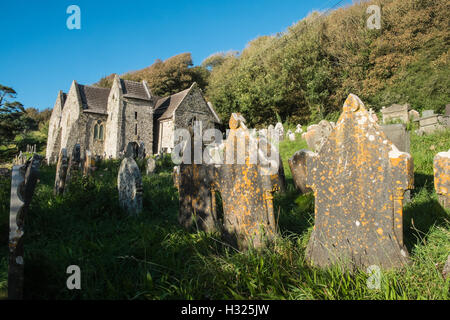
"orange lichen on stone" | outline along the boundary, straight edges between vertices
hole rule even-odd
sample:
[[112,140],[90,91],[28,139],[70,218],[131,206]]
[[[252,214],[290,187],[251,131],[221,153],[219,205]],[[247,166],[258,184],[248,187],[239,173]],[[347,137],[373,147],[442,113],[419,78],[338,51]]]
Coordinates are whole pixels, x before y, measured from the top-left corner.
[[434,159],[434,184],[436,192],[438,195],[440,202],[444,208],[450,208],[450,197],[449,193],[450,185],[450,150],[447,152],[441,152],[436,155]]
[[403,244],[402,225],[402,208],[403,192],[413,187],[413,163],[410,155],[399,151],[387,138],[377,123],[371,117],[358,97],[351,94],[345,102],[341,116],[325,143],[317,153],[304,150],[296,152],[300,157],[305,157],[306,186],[314,191],[315,199],[315,225],[307,250],[307,258],[313,264],[325,267],[341,261],[348,266],[367,266],[375,264],[384,267],[393,267],[400,266],[407,262],[407,251]]

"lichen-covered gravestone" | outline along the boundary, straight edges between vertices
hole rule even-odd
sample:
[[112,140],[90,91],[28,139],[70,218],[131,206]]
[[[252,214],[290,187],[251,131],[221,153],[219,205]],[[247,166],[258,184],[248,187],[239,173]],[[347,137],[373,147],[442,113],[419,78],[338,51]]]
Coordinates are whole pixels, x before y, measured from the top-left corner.
[[137,215],[142,212],[143,206],[143,192],[141,172],[134,159],[130,157],[127,157],[122,160],[118,175],[118,181],[119,201],[121,208],[131,215]]
[[65,186],[68,167],[68,161],[67,150],[63,147],[60,152],[56,170],[56,175],[55,179],[54,192],[55,195],[60,195],[64,193]]
[[337,124],[318,153],[306,152],[306,185],[314,191],[315,199],[315,225],[307,249],[307,258],[313,264],[323,268],[339,262],[348,268],[376,265],[383,268],[400,267],[408,261],[408,252],[403,243],[403,228],[402,203],[405,191],[413,188],[413,162],[410,155],[399,151],[387,138],[382,129],[371,117],[358,97],[350,94],[345,103]]
[[444,208],[450,208],[450,196],[449,192],[450,186],[450,150],[446,152],[441,152],[436,155],[434,159],[434,183],[436,192],[439,198],[439,201]]
[[42,160],[40,156],[35,155],[24,165],[18,166],[14,166],[12,170],[11,195],[10,204],[10,219],[9,242],[9,259],[8,282],[8,299],[23,299],[24,269],[24,261],[23,257],[24,253],[23,241],[24,229],[24,222],[29,205],[30,205],[38,178],[40,160]]
[[[268,171],[268,167],[264,165],[262,161],[251,162],[252,149],[248,147],[252,138],[248,130],[245,126],[245,121],[240,114],[233,114],[229,121],[230,130],[228,138],[225,142],[224,154],[226,155],[225,163],[216,169],[216,178],[215,183],[223,201],[224,231],[227,239],[241,249],[245,249],[252,246],[257,248],[265,245],[266,241],[272,240],[276,234],[276,229],[273,205],[273,193],[280,187],[276,184],[278,168],[274,168],[274,172]],[[244,150],[246,151],[242,155],[244,160],[242,164],[238,161],[233,161],[232,157]]]

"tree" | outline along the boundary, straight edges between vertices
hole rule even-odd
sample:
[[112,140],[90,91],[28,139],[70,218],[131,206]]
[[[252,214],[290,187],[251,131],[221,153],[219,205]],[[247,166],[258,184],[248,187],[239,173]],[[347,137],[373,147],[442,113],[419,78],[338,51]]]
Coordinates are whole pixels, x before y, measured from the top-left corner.
[[15,90],[10,87],[5,86],[0,84],[0,135],[2,142],[2,144],[11,142],[14,138],[17,133],[22,131],[24,128],[23,116],[25,115],[25,110],[23,106],[20,102],[14,101],[10,101],[11,99],[15,99],[17,94]]

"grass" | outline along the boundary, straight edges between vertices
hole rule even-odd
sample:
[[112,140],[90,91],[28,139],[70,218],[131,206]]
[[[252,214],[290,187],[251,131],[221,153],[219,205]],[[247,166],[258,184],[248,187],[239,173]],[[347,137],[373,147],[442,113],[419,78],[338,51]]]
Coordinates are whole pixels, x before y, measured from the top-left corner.
[[[367,285],[368,276],[364,269],[351,274],[337,267],[322,270],[308,266],[305,260],[305,250],[313,225],[314,200],[312,195],[299,195],[294,189],[287,160],[296,151],[307,146],[301,139],[281,142],[280,147],[288,185],[285,193],[276,196],[275,211],[279,222],[280,236],[269,248],[258,251],[239,252],[225,244],[218,234],[190,233],[181,228],[177,222],[178,196],[171,177],[171,167],[166,158],[158,161],[157,173],[151,177],[144,176],[144,213],[137,218],[127,217],[119,208],[116,184],[119,161],[103,162],[91,178],[76,177],[70,187],[70,193],[60,197],[53,197],[55,167],[42,167],[39,183],[26,221],[25,250],[25,297],[29,299],[308,299],[449,299],[449,279],[446,283],[440,274],[450,249],[450,235],[449,214],[439,206],[433,186],[433,158],[436,153],[450,149],[450,130],[443,133],[420,137],[413,134],[411,146],[415,164],[415,189],[412,193],[412,201],[405,206],[404,225],[405,240],[413,262],[402,270],[383,272],[380,290],[369,289]],[[10,179],[2,179],[0,183],[0,292],[0,298],[6,297],[8,224]],[[69,291],[66,287],[66,267],[74,264],[81,267],[81,290]]]

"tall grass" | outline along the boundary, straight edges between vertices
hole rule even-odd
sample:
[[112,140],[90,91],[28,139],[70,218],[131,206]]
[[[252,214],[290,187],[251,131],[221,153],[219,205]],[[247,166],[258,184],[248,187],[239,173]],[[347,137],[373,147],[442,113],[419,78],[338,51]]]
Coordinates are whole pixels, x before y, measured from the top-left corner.
[[[165,159],[158,161],[157,173],[151,176],[144,176],[144,212],[138,217],[129,217],[119,208],[116,184],[119,161],[103,162],[91,178],[76,176],[70,186],[70,192],[63,196],[54,197],[52,191],[55,173],[55,167],[42,167],[39,183],[26,220],[25,247],[25,297],[31,299],[435,299],[449,299],[449,280],[444,281],[441,272],[450,249],[449,212],[440,208],[434,191],[432,161],[435,153],[450,149],[450,131],[423,137],[412,135],[412,153],[415,164],[416,189],[412,192],[412,200],[405,208],[405,240],[411,255],[411,264],[401,270],[383,272],[380,290],[369,289],[367,285],[368,276],[365,269],[350,273],[338,267],[322,270],[309,266],[305,260],[305,249],[312,229],[314,212],[314,200],[312,195],[299,195],[294,189],[287,160],[296,151],[307,146],[301,139],[281,142],[280,148],[288,184],[287,192],[276,196],[275,214],[279,225],[280,237],[266,249],[240,252],[226,244],[218,234],[195,233],[184,231],[177,222],[178,196],[172,182],[170,166]],[[10,181],[4,178],[0,184],[0,297],[6,297],[8,221]],[[70,291],[66,287],[66,267],[74,264],[81,267],[81,290]]]

